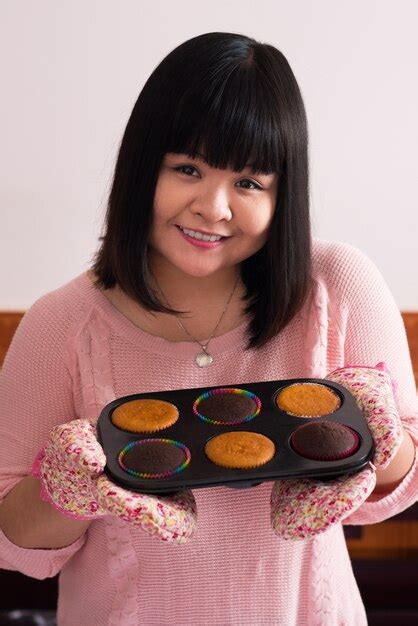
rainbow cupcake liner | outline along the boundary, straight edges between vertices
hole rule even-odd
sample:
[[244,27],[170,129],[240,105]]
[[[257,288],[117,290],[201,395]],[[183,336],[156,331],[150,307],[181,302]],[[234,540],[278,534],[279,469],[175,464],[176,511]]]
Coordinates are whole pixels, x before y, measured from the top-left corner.
[[[193,405],[193,411],[195,415],[205,422],[216,425],[231,426],[250,421],[260,413],[261,409],[261,401],[256,395],[249,391],[237,388],[218,388],[204,393],[196,399]],[[204,400],[214,395],[224,394],[227,393],[246,396],[254,400],[256,404],[256,410],[251,414],[243,418],[236,421],[223,421],[211,419],[206,417],[198,411],[199,404]]]
[[[191,458],[191,454],[189,448],[180,442],[175,440],[162,438],[153,438],[151,439],[146,439],[131,442],[124,447],[118,454],[118,462],[124,471],[136,477],[147,479],[162,479],[167,478],[184,470],[190,462]],[[186,457],[183,463],[173,470],[159,473],[148,473],[138,472],[129,468],[124,464],[123,459],[127,452],[136,446],[146,444],[152,442],[160,442],[174,445],[181,449],[185,454]]]

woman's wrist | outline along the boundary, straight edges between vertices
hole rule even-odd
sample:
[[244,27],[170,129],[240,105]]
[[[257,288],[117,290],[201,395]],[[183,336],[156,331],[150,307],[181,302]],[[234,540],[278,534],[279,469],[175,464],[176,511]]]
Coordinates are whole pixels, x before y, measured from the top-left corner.
[[61,514],[47,502],[43,501],[40,497],[40,487],[39,480],[30,475],[23,479],[9,492],[0,505],[0,527],[7,538],[16,545],[23,548],[42,549],[57,549],[65,547],[73,543],[86,531],[91,522],[70,519]]
[[414,442],[408,432],[403,429],[403,439],[398,451],[388,466],[384,469],[376,469],[376,484],[373,495],[383,495],[391,493],[403,480],[410,470],[414,463],[415,459],[416,448]]

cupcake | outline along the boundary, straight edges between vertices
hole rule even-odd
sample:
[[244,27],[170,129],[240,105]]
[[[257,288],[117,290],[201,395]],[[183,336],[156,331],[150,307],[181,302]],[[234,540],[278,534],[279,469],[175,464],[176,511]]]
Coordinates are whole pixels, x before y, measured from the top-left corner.
[[219,388],[203,394],[197,398],[193,405],[193,412],[201,419],[207,422],[217,425],[235,425],[252,419],[261,411],[261,402],[256,395],[246,390],[229,388]]
[[126,431],[137,433],[150,433],[162,430],[171,426],[176,422],[179,416],[179,412],[176,406],[169,402],[155,399],[137,399],[120,404],[112,413],[111,420],[114,425]]
[[310,383],[304,382],[290,385],[282,389],[276,396],[276,404],[279,409],[293,416],[300,417],[319,417],[333,413],[341,406],[341,401],[339,395],[329,387],[318,383]]
[[147,439],[131,442],[121,450],[118,456],[118,463],[126,472],[137,477],[144,478],[166,478],[181,471],[189,464],[191,456],[188,448],[180,442],[168,439],[159,439]]
[[275,445],[269,438],[261,434],[247,431],[231,431],[213,437],[205,444],[205,452],[208,458],[215,464],[226,468],[247,469],[258,467],[263,465],[272,459],[275,453]]
[[305,424],[297,428],[293,433],[290,440],[291,446],[299,455],[309,459],[325,461],[332,461],[347,458],[356,452],[359,447],[360,441],[359,435],[349,427],[339,423],[324,420]]

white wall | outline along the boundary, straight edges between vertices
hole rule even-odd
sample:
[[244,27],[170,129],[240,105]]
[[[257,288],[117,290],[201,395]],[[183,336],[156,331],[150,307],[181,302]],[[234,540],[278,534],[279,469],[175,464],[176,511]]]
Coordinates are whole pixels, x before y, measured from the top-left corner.
[[379,267],[402,310],[418,310],[417,180],[418,110],[417,62],[418,58],[418,4],[412,0],[387,1],[383,0],[270,0],[213,0],[209,2],[112,0],[0,0],[1,44],[0,152],[1,268],[0,309],[25,309],[41,295],[86,270],[96,247],[118,144],[134,102],[147,77],[166,54],[183,41],[204,32],[223,31],[241,32],[278,47],[288,58],[304,95],[310,128],[311,187],[314,233],[324,238],[350,242],[368,254]]

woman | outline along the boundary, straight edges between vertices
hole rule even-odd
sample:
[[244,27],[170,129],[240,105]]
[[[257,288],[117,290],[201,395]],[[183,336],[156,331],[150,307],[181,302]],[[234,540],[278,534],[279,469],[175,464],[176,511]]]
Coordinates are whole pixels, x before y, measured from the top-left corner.
[[[277,49],[240,34],[210,33],[190,39],[171,52],[151,74],[136,102],[122,140],[109,200],[104,235],[90,270],[37,301],[25,315],[7,355],[1,381],[1,565],[40,578],[60,573],[58,624],[197,624],[366,625],[365,612],[351,568],[341,523],[376,523],[408,507],[416,497],[418,480],[414,454],[418,438],[415,391],[404,329],[396,306],[376,268],[363,254],[348,245],[312,240],[309,223],[307,125],[301,93],[288,62]],[[103,473],[105,459],[93,427],[103,407],[117,397],[133,393],[305,377],[323,378],[331,371],[354,363],[372,367],[384,359],[398,383],[395,438],[390,450],[390,467],[384,470],[365,469],[351,505],[297,541],[287,541],[280,497],[270,508],[271,483],[237,491],[224,487],[182,492],[171,497],[143,496],[112,485]],[[325,486],[301,483],[300,501]],[[340,501],[347,482],[331,484]]]

